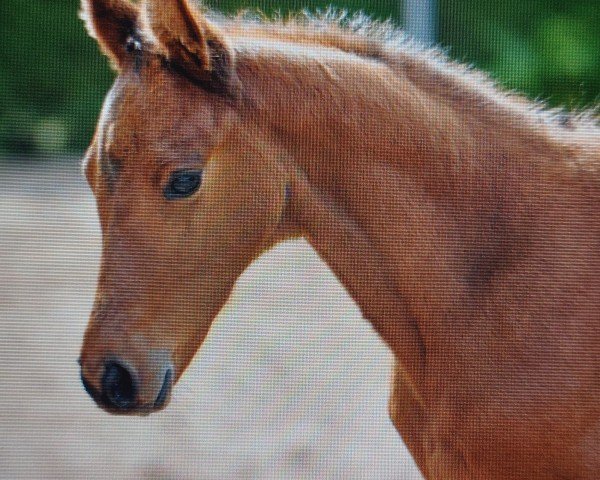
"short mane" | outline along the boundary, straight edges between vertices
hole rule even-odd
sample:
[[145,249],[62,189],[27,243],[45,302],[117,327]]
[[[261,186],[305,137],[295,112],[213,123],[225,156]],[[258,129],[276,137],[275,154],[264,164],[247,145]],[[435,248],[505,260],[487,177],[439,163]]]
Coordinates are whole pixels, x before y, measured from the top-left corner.
[[[467,87],[466,96],[481,96],[489,101],[495,101],[504,105],[512,103],[514,108],[522,112],[527,111],[537,116],[538,120],[561,129],[573,130],[584,129],[586,133],[600,135],[600,128],[597,107],[571,112],[563,108],[550,108],[541,100],[531,101],[518,92],[505,90],[490,76],[477,70],[471,65],[461,63],[450,59],[446,51],[438,47],[426,47],[413,39],[389,20],[383,21],[374,20],[362,12],[353,13],[333,8],[314,12],[304,11],[285,17],[278,15],[270,17],[258,11],[245,10],[233,16],[224,16],[210,10],[207,15],[214,21],[222,25],[226,34],[232,37],[254,37],[277,40],[296,44],[322,46],[380,61],[396,66],[408,58],[419,61],[419,67],[424,67],[440,81],[452,83],[451,87]],[[438,74],[444,74],[443,80]]]

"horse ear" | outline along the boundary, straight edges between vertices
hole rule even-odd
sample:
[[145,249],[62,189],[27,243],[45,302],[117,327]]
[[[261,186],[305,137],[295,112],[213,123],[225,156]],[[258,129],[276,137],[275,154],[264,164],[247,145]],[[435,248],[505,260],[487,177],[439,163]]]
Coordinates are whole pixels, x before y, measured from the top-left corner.
[[139,8],[127,0],[82,0],[82,8],[80,16],[84,21],[90,35],[97,40],[103,52],[110,58],[117,68],[123,65],[128,57],[127,46],[129,40],[136,35]]
[[218,28],[212,24],[191,6],[188,0],[145,0],[144,5],[144,19],[149,29],[160,45],[171,65],[193,81],[210,90],[222,92],[230,92],[237,82],[234,65],[234,55]]

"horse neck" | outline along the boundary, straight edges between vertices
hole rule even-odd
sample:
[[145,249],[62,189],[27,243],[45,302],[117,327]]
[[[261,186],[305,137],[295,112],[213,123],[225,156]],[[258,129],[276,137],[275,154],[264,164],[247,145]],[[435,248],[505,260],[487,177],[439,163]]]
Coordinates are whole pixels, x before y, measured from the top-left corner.
[[513,126],[515,118],[502,122],[490,112],[475,114],[461,102],[461,97],[448,98],[432,92],[427,72],[405,74],[387,65],[365,59],[326,57],[318,58],[303,57],[290,60],[241,63],[240,74],[246,87],[248,116],[278,137],[293,159],[294,181],[290,214],[310,243],[339,278],[367,318],[390,347],[417,389],[429,361],[429,352],[445,352],[463,345],[464,325],[474,328],[472,322],[455,322],[458,314],[467,317],[474,311],[473,290],[490,276],[503,251],[516,243],[514,232],[524,213],[518,207],[524,196],[542,196],[539,179],[550,174],[538,165],[540,150],[548,157],[559,156],[543,135],[529,129],[525,135]]

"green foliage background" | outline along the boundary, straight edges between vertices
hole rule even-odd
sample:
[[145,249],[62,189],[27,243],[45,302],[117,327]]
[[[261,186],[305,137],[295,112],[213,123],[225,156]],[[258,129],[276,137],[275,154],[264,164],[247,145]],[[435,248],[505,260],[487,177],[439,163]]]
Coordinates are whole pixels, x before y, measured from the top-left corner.
[[[0,153],[30,155],[81,152],[89,142],[103,97],[112,82],[113,74],[92,40],[88,38],[77,16],[80,0],[0,0],[0,29],[2,41],[0,45]],[[450,56],[488,71],[506,87],[522,91],[531,97],[547,100],[549,104],[577,108],[594,105],[600,98],[600,0],[439,0],[439,44],[449,48]],[[258,8],[266,12],[324,8],[332,2],[313,0],[290,0],[278,2],[267,0],[211,0],[209,5],[227,12],[250,7]],[[372,2],[356,0],[340,0],[335,6],[353,11],[361,10],[379,19],[391,18],[401,26],[402,0],[377,0]]]

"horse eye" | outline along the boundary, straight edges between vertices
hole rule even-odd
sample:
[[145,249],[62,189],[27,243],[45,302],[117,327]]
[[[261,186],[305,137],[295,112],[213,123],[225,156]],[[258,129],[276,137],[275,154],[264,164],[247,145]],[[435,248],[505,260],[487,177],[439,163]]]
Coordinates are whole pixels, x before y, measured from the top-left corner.
[[190,196],[196,191],[197,191],[201,183],[202,175],[202,171],[194,171],[184,170],[182,171],[177,171],[172,174],[167,185],[164,190],[164,196],[170,200],[184,198]]

